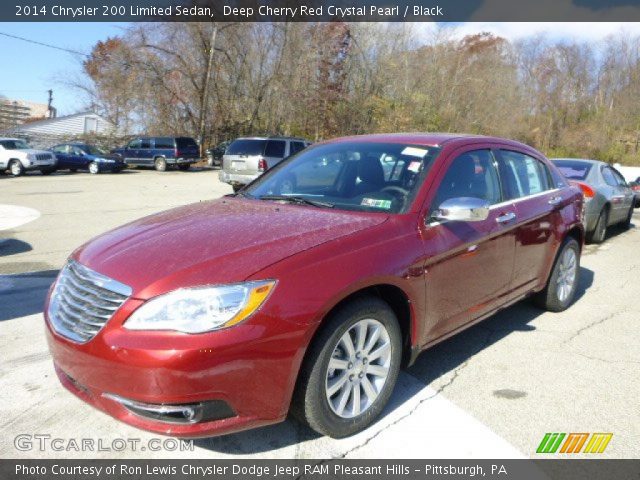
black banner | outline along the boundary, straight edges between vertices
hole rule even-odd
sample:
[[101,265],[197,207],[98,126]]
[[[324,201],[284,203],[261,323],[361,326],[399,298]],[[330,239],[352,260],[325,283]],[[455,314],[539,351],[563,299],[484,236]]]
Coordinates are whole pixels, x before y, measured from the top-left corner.
[[394,480],[415,480],[429,478],[466,479],[470,478],[534,480],[551,479],[628,480],[640,478],[640,460],[446,460],[219,460],[14,460],[0,460],[0,477],[4,480],[28,480],[43,479],[92,480],[96,479],[111,480],[171,480],[212,479],[253,480],[257,479],[306,480],[345,480],[349,479]]
[[640,21],[640,0],[557,0],[553,2],[539,2],[528,0],[308,0],[299,1],[285,0],[10,0],[3,0],[0,4],[0,22],[55,22],[70,21],[87,22],[184,21],[213,22],[288,21],[311,22],[320,21],[377,22],[401,22],[524,21],[528,22],[555,21],[587,22],[612,21],[635,22]]

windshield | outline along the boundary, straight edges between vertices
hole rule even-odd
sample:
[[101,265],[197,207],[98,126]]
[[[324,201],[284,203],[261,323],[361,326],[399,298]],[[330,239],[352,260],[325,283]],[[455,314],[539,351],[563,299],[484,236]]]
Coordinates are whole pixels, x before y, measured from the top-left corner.
[[261,177],[242,192],[246,196],[268,200],[281,199],[302,199],[338,209],[395,213],[402,213],[408,210],[429,168],[440,150],[435,147],[429,147],[390,143],[340,142],[311,147],[284,161]]
[[587,177],[592,166],[592,164],[585,162],[573,160],[554,160],[553,162],[567,179],[580,180],[585,180]]
[[81,147],[87,154],[92,155],[106,155],[107,153],[103,150],[97,147],[89,145],[85,145]]
[[265,149],[266,140],[252,139],[245,139],[241,140],[236,140],[232,142],[226,150],[225,154],[230,155],[262,155]]
[[23,140],[15,139],[11,139],[13,140],[0,140],[0,145],[2,145],[5,149],[10,150],[15,150],[28,149],[30,148],[27,143]]

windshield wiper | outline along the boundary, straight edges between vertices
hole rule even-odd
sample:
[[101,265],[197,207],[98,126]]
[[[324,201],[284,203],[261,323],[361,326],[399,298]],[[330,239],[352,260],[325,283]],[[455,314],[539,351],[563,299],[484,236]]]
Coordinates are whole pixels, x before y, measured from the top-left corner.
[[301,196],[279,195],[264,195],[258,198],[264,200],[285,201],[289,203],[308,205],[323,208],[334,208],[334,205],[330,203],[314,200],[309,199]]

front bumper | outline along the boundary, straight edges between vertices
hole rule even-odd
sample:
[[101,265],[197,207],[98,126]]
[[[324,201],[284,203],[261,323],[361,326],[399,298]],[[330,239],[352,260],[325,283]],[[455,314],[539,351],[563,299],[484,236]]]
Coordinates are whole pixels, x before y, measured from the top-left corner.
[[[304,350],[305,331],[261,313],[230,329],[196,335],[165,332],[127,331],[121,325],[131,313],[143,303],[139,300],[129,299],[94,338],[83,344],[70,341],[53,330],[45,312],[46,335],[58,377],[68,390],[95,407],[124,422],[139,428],[157,433],[182,437],[203,437],[228,433],[278,422],[286,417],[298,370]],[[159,420],[135,411],[126,401],[155,406],[172,406],[199,403],[216,406],[217,410],[205,420],[188,423]]]
[[248,174],[230,173],[222,170],[219,174],[219,180],[224,183],[227,183],[233,185],[244,185],[248,184],[260,176],[257,174]]

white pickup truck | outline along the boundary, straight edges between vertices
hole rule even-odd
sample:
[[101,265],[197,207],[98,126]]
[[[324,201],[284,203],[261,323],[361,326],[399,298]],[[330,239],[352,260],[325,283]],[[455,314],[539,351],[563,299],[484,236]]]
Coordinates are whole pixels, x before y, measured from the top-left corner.
[[53,153],[47,151],[31,149],[24,140],[15,138],[0,138],[0,173],[8,169],[13,176],[19,176],[28,170],[39,170],[44,174],[50,174],[56,170],[57,159]]

